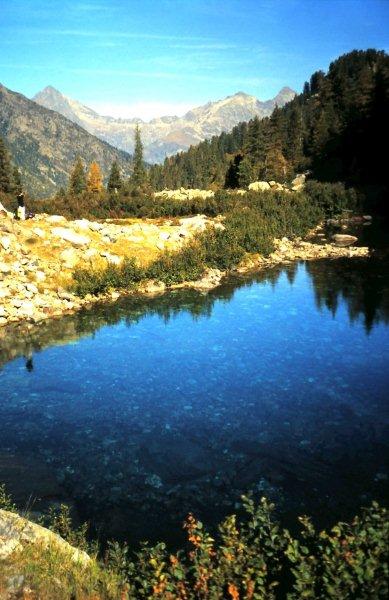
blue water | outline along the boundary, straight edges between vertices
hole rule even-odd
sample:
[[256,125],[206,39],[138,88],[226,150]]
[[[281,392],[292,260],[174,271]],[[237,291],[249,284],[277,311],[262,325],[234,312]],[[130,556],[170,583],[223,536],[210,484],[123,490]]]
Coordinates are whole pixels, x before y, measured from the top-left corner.
[[3,351],[0,375],[0,479],[16,490],[19,502],[28,502],[38,510],[41,503],[71,502],[80,518],[92,520],[101,536],[126,538],[131,541],[165,539],[172,540],[189,510],[212,526],[225,514],[238,510],[240,495],[249,491],[273,498],[284,521],[308,512],[322,525],[350,516],[373,499],[384,500],[387,487],[385,461],[388,456],[389,312],[388,283],[384,268],[363,262],[320,262],[269,271],[255,278],[234,281],[208,294],[184,291],[149,300],[128,300],[112,306],[103,306],[31,332],[17,353],[25,355],[9,360]]

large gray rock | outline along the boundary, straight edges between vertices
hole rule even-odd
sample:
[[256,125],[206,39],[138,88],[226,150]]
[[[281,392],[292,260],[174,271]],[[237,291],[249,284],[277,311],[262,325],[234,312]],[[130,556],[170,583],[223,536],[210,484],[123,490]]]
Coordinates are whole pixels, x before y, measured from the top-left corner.
[[305,183],[306,179],[306,175],[304,174],[298,174],[292,181],[291,183],[292,187],[295,186],[303,186]]
[[211,289],[218,286],[224,274],[218,269],[214,269],[210,268],[211,269],[207,269],[202,278],[193,283],[193,287],[200,289]]
[[336,234],[332,236],[332,239],[337,246],[342,247],[350,246],[351,245],[358,241],[358,238],[354,236],[346,234]]
[[0,246],[6,251],[10,248],[11,242],[10,238],[7,236],[4,236],[0,237]]
[[60,253],[60,258],[61,262],[63,262],[65,267],[69,268],[73,268],[77,263],[79,261],[79,257],[76,251],[72,248],[67,248]]
[[89,244],[91,239],[86,236],[77,233],[67,228],[61,227],[56,227],[51,230],[51,232],[53,235],[60,238],[65,241],[67,241],[76,246],[83,246]]
[[0,201],[0,217],[11,217],[14,215],[6,209]]
[[3,262],[1,262],[0,265],[0,273],[7,274],[11,273],[12,269],[10,265]]
[[58,223],[62,222],[62,223],[66,222],[66,218],[64,216],[58,215],[51,215],[45,218],[50,223]]
[[249,190],[256,191],[265,191],[271,189],[271,187],[269,183],[265,181],[255,181],[257,182],[250,183],[248,187]]
[[89,229],[91,223],[86,219],[77,219],[73,221],[73,225],[80,229],[84,230],[84,231]]
[[91,559],[86,553],[75,548],[69,544],[58,535],[43,527],[25,519],[17,514],[4,510],[0,510],[0,559],[5,560],[15,552],[22,551],[26,545],[38,545],[46,548],[50,546],[56,548],[74,561],[84,564],[88,564]]

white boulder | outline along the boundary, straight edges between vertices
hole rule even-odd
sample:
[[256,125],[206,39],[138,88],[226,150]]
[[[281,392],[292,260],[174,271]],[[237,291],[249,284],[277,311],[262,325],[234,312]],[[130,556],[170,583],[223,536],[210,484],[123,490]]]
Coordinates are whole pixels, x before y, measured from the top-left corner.
[[67,241],[76,246],[82,246],[86,245],[90,242],[90,238],[86,236],[78,234],[75,232],[69,229],[61,227],[56,227],[51,230],[51,233],[55,236],[60,238],[65,241]]
[[250,183],[248,187],[249,190],[254,191],[265,191],[271,189],[271,187],[269,183],[265,181],[255,181],[257,182]]
[[332,239],[337,246],[342,247],[350,246],[358,240],[358,238],[354,236],[345,234],[336,234],[332,236]]

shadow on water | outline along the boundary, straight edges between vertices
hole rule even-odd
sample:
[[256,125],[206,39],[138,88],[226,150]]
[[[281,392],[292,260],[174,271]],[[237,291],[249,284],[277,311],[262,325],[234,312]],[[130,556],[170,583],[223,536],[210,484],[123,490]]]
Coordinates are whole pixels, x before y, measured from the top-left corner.
[[212,526],[226,514],[239,509],[239,496],[249,490],[275,500],[286,523],[302,513],[312,513],[321,526],[348,517],[373,498],[383,501],[388,486],[385,465],[387,442],[384,414],[388,399],[389,301],[388,265],[381,260],[352,259],[294,264],[231,280],[206,294],[185,289],[150,298],[127,298],[113,304],[105,304],[32,327],[17,327],[1,333],[0,368],[0,476],[22,506],[32,497],[37,511],[62,500],[74,504],[81,519],[92,519],[102,537],[128,538],[132,541],[166,539],[176,544],[180,522],[190,510]]

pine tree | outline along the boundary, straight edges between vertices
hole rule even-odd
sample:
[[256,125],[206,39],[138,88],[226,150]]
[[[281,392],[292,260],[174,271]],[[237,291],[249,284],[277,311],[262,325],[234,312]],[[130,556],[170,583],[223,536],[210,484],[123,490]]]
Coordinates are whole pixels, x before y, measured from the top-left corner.
[[101,191],[102,187],[102,176],[101,171],[99,166],[96,162],[92,162],[90,165],[87,178],[87,188],[88,192],[97,193]]
[[304,134],[302,114],[301,109],[296,101],[290,115],[287,128],[287,135],[285,147],[285,157],[297,168],[301,165],[303,158],[303,144]]
[[265,155],[265,142],[263,132],[263,127],[257,115],[253,120],[249,122],[247,132],[247,136],[245,148],[247,154],[250,158],[253,166],[256,164],[259,164],[263,162]]
[[240,162],[238,168],[238,183],[239,187],[248,187],[249,184],[256,180],[256,174],[253,163],[249,156],[247,154]]
[[135,187],[139,187],[143,185],[146,181],[146,174],[144,162],[143,157],[143,145],[141,139],[141,135],[139,125],[136,125],[135,132],[135,144],[133,161],[134,167],[133,174],[131,179]]
[[117,161],[113,161],[107,185],[107,191],[117,193],[122,188],[123,182],[121,178],[121,174],[119,165]]
[[78,195],[82,193],[82,192],[86,190],[86,177],[84,167],[81,158],[77,156],[77,158],[72,171],[69,182],[69,191],[71,194]]
[[8,151],[1,137],[0,139],[0,191],[5,193],[9,193],[13,192],[13,177],[12,168]]
[[22,191],[22,185],[21,176],[18,167],[15,165],[13,169],[13,190],[15,194],[20,194]]
[[283,182],[287,177],[289,166],[282,152],[278,146],[274,146],[269,149],[267,153],[265,162],[264,179],[268,181],[270,180],[274,180],[279,182]]

